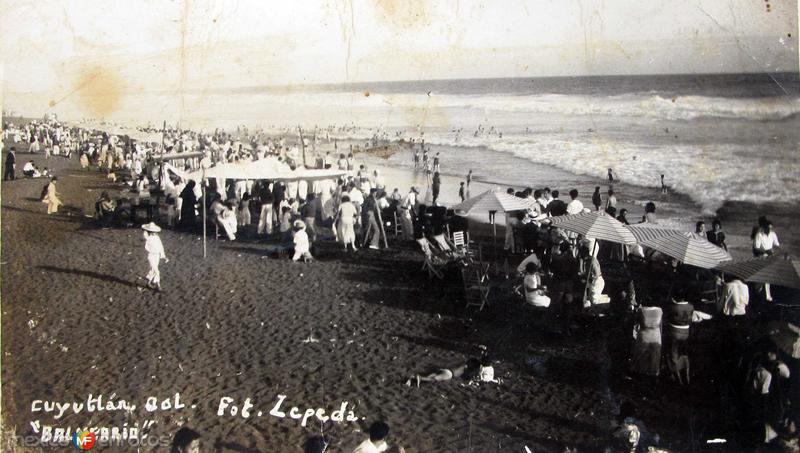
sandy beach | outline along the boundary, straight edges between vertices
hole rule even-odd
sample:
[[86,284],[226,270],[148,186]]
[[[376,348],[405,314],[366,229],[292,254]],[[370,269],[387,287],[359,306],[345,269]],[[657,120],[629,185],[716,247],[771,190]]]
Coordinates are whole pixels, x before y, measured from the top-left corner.
[[[497,289],[488,308],[477,315],[466,311],[459,277],[431,281],[421,270],[421,256],[409,247],[345,254],[333,243],[320,243],[313,264],[299,264],[271,253],[270,245],[247,239],[232,242],[210,238],[207,258],[203,260],[200,235],[167,231],[161,235],[170,262],[162,265],[163,293],[155,294],[145,287],[146,262],[141,229],[98,229],[89,217],[100,191],[115,187],[98,172],[81,170],[76,159],[52,158],[45,162],[59,177],[59,191],[65,204],[57,215],[47,216],[38,196],[44,180],[24,179],[2,184],[2,275],[3,410],[5,432],[20,436],[40,436],[43,427],[137,427],[151,441],[169,439],[179,426],[189,426],[202,433],[204,450],[223,452],[302,451],[308,440],[324,434],[332,451],[348,451],[365,437],[364,430],[372,421],[385,420],[391,427],[390,440],[411,452],[462,451],[561,451],[568,447],[593,452],[606,443],[616,413],[625,400],[637,404],[639,416],[677,452],[717,434],[724,417],[713,394],[714,358],[699,353],[693,359],[696,384],[689,388],[650,385],[646,380],[627,381],[612,377],[609,357],[618,353],[612,337],[616,335],[603,318],[593,320],[578,336],[565,338],[544,334],[541,317],[507,290]],[[408,388],[402,383],[412,374],[455,365],[488,351],[500,382],[472,385],[460,380]],[[132,411],[66,411],[62,417],[36,409],[35,401],[84,402],[91,395],[136,404]],[[183,408],[147,411],[148,397],[173,400],[177,392]],[[322,423],[316,418],[317,408],[330,415],[346,402],[343,421]],[[300,415],[313,408],[303,427],[301,419],[271,415],[272,410],[288,414],[295,405]],[[248,397],[252,406],[246,419],[241,412]],[[393,181],[408,173],[385,171]],[[162,444],[141,451],[168,451]],[[230,405],[237,405],[237,416],[230,415]],[[228,406],[218,415],[223,396]]]

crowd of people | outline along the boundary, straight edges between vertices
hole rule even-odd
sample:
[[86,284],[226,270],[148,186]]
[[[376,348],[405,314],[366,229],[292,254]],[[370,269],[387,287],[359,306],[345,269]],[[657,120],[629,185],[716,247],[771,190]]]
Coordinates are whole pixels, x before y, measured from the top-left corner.
[[[317,131],[312,139],[269,136],[260,132],[229,134],[220,130],[207,134],[175,129],[164,131],[164,151],[178,155],[170,167],[191,171],[203,166],[271,158],[290,168],[304,166],[342,170],[345,176],[325,181],[216,180],[196,181],[159,163],[162,145],[59,124],[33,123],[20,127],[11,125],[2,132],[16,143],[27,142],[31,153],[43,152],[44,157],[78,155],[82,168],[102,170],[129,193],[129,197],[113,197],[105,190],[94,205],[98,220],[103,227],[122,225],[135,218],[135,201],[163,193],[159,213],[142,226],[149,266],[148,287],[161,291],[159,263],[167,260],[156,223],[188,232],[201,228],[200,213],[205,208],[211,221],[230,242],[244,235],[252,239],[270,239],[283,245],[294,261],[313,261],[316,242],[334,239],[345,252],[387,247],[387,228],[397,229],[399,243],[419,244],[425,254],[454,251],[448,233],[467,230],[467,223],[439,202],[441,187],[439,152],[430,157],[423,141],[412,150],[414,165],[431,176],[425,197],[415,185],[403,194],[398,187],[389,192],[380,171],[358,163],[352,153],[316,152]],[[527,255],[519,266],[521,298],[546,320],[546,328],[559,335],[577,336],[602,305],[607,307],[619,334],[615,370],[622,376],[650,379],[666,375],[681,385],[691,385],[691,359],[697,349],[697,323],[704,323],[726,342],[720,349],[721,375],[737,396],[730,410],[750,415],[738,430],[748,443],[797,443],[795,424],[798,414],[794,380],[796,368],[772,343],[752,341],[760,317],[770,314],[772,298],[770,285],[748,285],[739,278],[682,265],[668,256],[585,237],[552,226],[547,219],[592,210],[604,212],[626,225],[636,221],[620,203],[612,185],[603,194],[597,185],[586,206],[575,188],[563,199],[559,190],[507,188],[508,194],[531,201],[527,210],[506,213],[505,253]],[[754,257],[771,256],[780,245],[772,223],[762,216],[751,234]],[[56,213],[62,202],[57,189],[57,177],[36,167],[32,159],[23,168],[24,177],[50,177],[41,195],[48,214]],[[471,363],[413,376],[408,383],[448,380],[490,365]],[[726,236],[720,220],[714,218],[708,231],[703,221],[697,222],[695,232],[726,251]],[[658,224],[655,202],[648,202],[639,222]],[[13,147],[6,156],[4,179],[14,179],[16,158]],[[468,197],[472,170],[458,189],[462,201]],[[379,434],[355,451],[376,451]],[[609,183],[615,181],[609,168]]]

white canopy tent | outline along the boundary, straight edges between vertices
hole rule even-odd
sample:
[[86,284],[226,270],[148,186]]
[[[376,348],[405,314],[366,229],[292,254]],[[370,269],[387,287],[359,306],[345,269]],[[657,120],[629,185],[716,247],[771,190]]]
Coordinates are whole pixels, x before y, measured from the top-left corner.
[[315,181],[329,179],[334,179],[346,175],[346,171],[335,169],[307,169],[301,166],[293,170],[285,163],[272,156],[255,161],[221,164],[208,168],[203,176],[203,170],[192,172],[185,177],[199,181],[204,177],[213,178],[243,180],[256,180],[260,179],[286,181]]

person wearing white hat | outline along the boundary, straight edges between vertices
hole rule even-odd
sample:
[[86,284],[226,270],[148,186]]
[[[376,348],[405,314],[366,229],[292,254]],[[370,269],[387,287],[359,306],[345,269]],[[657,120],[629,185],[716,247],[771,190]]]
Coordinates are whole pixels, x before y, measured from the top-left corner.
[[153,221],[142,226],[145,243],[145,249],[150,269],[146,277],[148,287],[155,290],[157,292],[161,292],[160,279],[160,273],[158,267],[161,259],[164,259],[165,263],[170,262],[166,257],[163,245],[158,234],[162,230]]
[[313,258],[310,252],[310,245],[308,236],[305,230],[306,228],[305,223],[301,220],[296,220],[293,225],[294,233],[293,237],[294,249],[293,261],[297,261],[302,257],[307,262],[313,260]]

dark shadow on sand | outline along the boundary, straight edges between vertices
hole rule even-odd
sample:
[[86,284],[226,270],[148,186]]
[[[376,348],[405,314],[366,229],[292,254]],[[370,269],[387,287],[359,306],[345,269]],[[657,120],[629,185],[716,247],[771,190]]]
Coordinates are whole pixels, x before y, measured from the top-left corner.
[[77,275],[92,278],[106,282],[119,284],[134,288],[142,287],[141,286],[133,282],[109,275],[103,274],[97,272],[77,269],[64,268],[60,267],[45,265],[41,265],[36,268],[47,271]]

